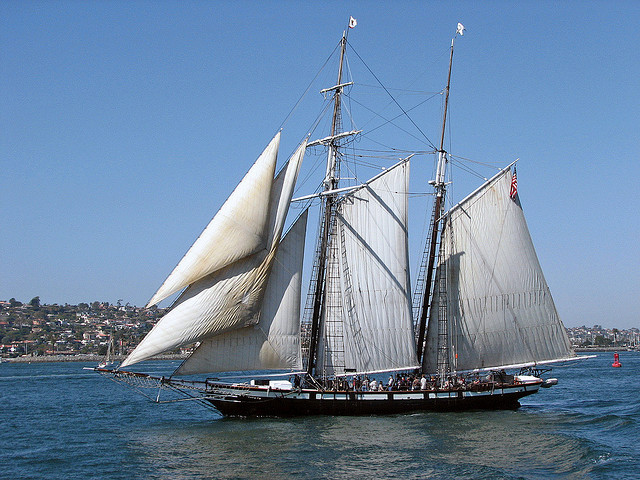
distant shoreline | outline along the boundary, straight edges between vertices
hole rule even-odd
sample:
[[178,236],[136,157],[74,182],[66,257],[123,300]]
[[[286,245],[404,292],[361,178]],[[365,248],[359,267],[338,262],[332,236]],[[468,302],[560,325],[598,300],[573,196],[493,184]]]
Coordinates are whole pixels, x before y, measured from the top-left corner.
[[[10,358],[8,357],[2,357],[1,360],[4,363],[38,363],[61,362],[92,362],[99,363],[105,360],[105,356],[103,355],[79,354],[81,355],[51,355],[23,356]],[[153,360],[184,360],[189,355],[179,354],[166,354],[153,357]],[[115,362],[121,362],[126,357],[123,355],[116,355],[111,359]]]
[[[0,360],[4,363],[38,363],[61,362],[92,362],[99,363],[105,360],[104,355],[79,354],[81,355],[41,355],[37,356],[3,357]],[[579,347],[574,349],[577,353],[616,352],[622,352],[627,351],[626,347],[610,347],[588,348],[581,348]],[[185,354],[166,354],[153,357],[153,360],[183,360],[189,356]],[[116,362],[124,361],[125,355],[115,355],[112,360]]]
[[[578,347],[573,350],[577,353],[600,352],[621,352],[628,351],[628,347],[600,347],[594,348]],[[636,351],[635,349],[631,351]]]

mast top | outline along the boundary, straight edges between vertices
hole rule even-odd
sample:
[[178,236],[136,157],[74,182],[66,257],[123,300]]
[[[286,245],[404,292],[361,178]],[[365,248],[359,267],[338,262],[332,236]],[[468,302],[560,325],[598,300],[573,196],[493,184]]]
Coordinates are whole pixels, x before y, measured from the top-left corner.
[[462,36],[464,33],[465,27],[460,23],[458,23],[456,32],[451,42],[448,74],[447,83],[445,90],[445,101],[441,133],[440,142],[438,152],[439,153],[436,171],[435,187],[438,191],[439,196],[445,188],[444,176],[445,174],[445,166],[447,161],[446,154],[447,153],[444,149],[444,143],[448,105],[453,56],[455,39],[458,34]]

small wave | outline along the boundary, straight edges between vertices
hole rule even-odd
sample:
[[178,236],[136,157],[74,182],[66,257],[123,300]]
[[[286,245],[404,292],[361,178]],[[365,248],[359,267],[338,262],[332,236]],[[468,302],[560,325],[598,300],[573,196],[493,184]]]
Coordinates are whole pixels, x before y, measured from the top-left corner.
[[5,376],[0,376],[0,381],[7,381],[24,380],[29,381],[41,379],[59,378],[78,379],[86,379],[95,374],[88,372],[86,373],[80,373],[58,374],[27,375]]
[[599,465],[597,466],[604,465],[610,462],[612,457],[610,453],[606,453],[598,456],[597,458],[593,459],[594,464]]
[[563,415],[555,415],[552,420],[552,424],[556,425],[557,428],[562,430],[579,431],[585,434],[589,435],[593,432],[598,432],[600,436],[606,434],[615,437],[631,435],[635,437],[635,435],[638,430],[639,417],[636,413],[614,412],[603,412],[602,411],[587,414],[583,413],[570,412]]

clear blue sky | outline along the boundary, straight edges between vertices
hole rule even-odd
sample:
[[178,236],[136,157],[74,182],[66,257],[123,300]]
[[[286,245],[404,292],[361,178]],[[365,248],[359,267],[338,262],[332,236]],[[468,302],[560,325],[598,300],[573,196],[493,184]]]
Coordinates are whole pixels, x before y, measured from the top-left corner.
[[[450,152],[472,160],[505,166],[517,157],[521,198],[537,250],[560,315],[567,326],[600,324],[618,328],[640,327],[639,117],[640,105],[640,1],[554,2],[159,2],[1,1],[0,14],[0,299],[27,301],[38,295],[44,303],[78,303],[98,300],[142,305],[148,300],[285,119],[294,104],[337,43],[350,14],[358,19],[358,27],[350,32],[349,42],[385,84],[437,92],[446,82],[447,48],[458,21],[467,26],[465,37],[457,39],[451,95]],[[415,117],[434,144],[438,138],[438,108],[430,121]],[[298,130],[288,137],[288,122],[283,133],[282,157],[289,153],[305,132]],[[419,257],[420,241],[412,240],[412,258]]]

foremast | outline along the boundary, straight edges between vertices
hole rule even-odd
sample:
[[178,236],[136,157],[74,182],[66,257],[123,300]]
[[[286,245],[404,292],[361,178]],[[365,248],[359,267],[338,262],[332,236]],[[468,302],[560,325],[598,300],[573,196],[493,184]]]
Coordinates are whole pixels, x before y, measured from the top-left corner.
[[[335,207],[337,196],[336,192],[322,196],[321,202],[322,220],[321,224],[320,243],[317,255],[317,266],[315,270],[313,304],[307,373],[312,377],[316,372],[317,368],[318,348],[322,319],[325,307],[326,289],[326,272],[328,252],[330,247],[330,236],[335,217]],[[341,97],[343,89],[347,84],[342,84],[344,58],[349,27],[342,34],[338,74],[336,85],[322,91],[322,93],[333,92],[333,112],[330,135],[321,142],[328,145],[327,167],[323,187],[324,192],[330,192],[336,190],[338,185],[339,159],[338,142],[344,135],[340,135],[341,123]]]
[[423,300],[420,310],[416,348],[419,364],[423,363],[426,327],[428,319],[433,317],[431,310],[437,287],[439,295],[438,310],[438,374],[442,380],[450,370],[448,326],[446,313],[447,309],[446,300],[446,280],[445,269],[441,269],[439,277],[434,282],[434,276],[437,258],[441,256],[442,247],[441,243],[442,233],[446,225],[446,220],[440,221],[443,217],[446,193],[445,171],[448,160],[444,145],[450,86],[455,39],[458,34],[462,35],[464,27],[458,23],[458,28],[451,42],[447,82],[445,90],[445,98],[443,116],[435,179],[429,182],[434,188],[435,197],[431,221],[425,252],[427,259],[426,278],[422,295]]

